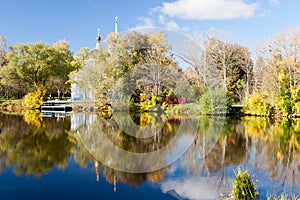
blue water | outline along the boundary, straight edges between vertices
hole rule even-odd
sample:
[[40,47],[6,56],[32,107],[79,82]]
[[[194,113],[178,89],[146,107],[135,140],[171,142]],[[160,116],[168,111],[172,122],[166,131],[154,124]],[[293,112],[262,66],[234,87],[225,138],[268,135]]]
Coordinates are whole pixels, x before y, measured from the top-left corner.
[[69,159],[69,166],[65,169],[59,169],[55,168],[46,174],[44,174],[40,177],[22,175],[18,176],[15,176],[9,167],[0,177],[0,200],[8,199],[6,200],[15,199],[25,199],[38,200],[42,199],[46,200],[75,199],[150,199],[175,199],[171,195],[165,194],[160,190],[159,186],[148,181],[141,185],[136,187],[120,183],[117,183],[116,191],[114,191],[114,185],[107,183],[102,176],[97,183],[96,178],[91,162],[87,168],[83,169],[76,165],[72,159]]
[[[251,174],[259,195],[259,199],[266,199],[269,195],[278,196],[283,192],[287,194],[300,194],[300,182],[299,168],[300,152],[296,126],[298,121],[288,122],[289,126],[284,122],[272,124],[264,119],[253,118],[249,119],[227,119],[222,124],[219,119],[199,118],[199,126],[196,130],[193,123],[186,119],[168,120],[159,138],[141,139],[135,140],[132,136],[128,136],[114,126],[110,120],[84,114],[62,118],[39,118],[35,116],[15,116],[2,114],[0,122],[0,200],[27,199],[57,199],[147,199],[217,199],[230,194],[235,173],[238,169],[247,170]],[[120,157],[112,162],[113,152],[107,152],[107,141],[101,140],[106,137],[115,145],[131,151],[146,152],[161,148],[169,144],[173,144],[171,151],[151,158],[148,163],[140,163],[141,160],[132,160]],[[134,170],[136,165],[152,167],[157,165],[161,165],[158,171],[143,173],[124,172],[120,169]],[[167,161],[172,160],[174,154],[181,155],[165,166],[160,163],[161,158]],[[176,132],[183,123],[184,131],[180,137],[173,137]],[[156,121],[142,119],[151,122],[151,131],[158,123],[162,124],[160,119]],[[182,155],[177,153],[191,141],[190,145]],[[120,118],[125,126],[127,119]],[[209,122],[214,125],[209,128]],[[100,125],[102,132],[98,131]]]

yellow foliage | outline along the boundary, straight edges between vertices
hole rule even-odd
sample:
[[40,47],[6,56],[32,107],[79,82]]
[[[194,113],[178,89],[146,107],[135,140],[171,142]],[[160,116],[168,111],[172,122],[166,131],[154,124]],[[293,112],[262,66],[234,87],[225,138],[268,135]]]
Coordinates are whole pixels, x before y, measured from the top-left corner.
[[41,127],[42,123],[42,113],[38,110],[27,110],[24,115],[24,119],[27,124],[32,125],[36,127]]
[[46,92],[47,91],[43,88],[41,89],[36,90],[38,91],[31,92],[25,95],[24,100],[24,105],[28,108],[32,109],[36,109],[40,107],[42,105],[43,101],[43,97],[45,96]]
[[277,153],[277,158],[280,162],[282,160],[283,156],[283,155],[279,150]]
[[144,113],[140,115],[140,126],[143,127],[149,124],[149,119],[150,117],[148,113]]
[[148,179],[152,181],[151,182],[155,183],[159,183],[165,176],[166,175],[166,171],[164,170],[158,170],[160,171],[156,171],[148,173],[147,176]]
[[85,53],[89,51],[89,48],[87,47],[81,47],[80,50],[80,52],[84,52]]
[[280,82],[284,82],[282,81],[286,78],[285,77],[283,72],[279,72],[278,78]]
[[246,98],[246,103],[244,109],[243,109],[246,114],[257,115],[267,116],[271,113],[270,112],[269,108],[270,104],[268,101],[268,95],[265,93],[253,93],[253,94]]

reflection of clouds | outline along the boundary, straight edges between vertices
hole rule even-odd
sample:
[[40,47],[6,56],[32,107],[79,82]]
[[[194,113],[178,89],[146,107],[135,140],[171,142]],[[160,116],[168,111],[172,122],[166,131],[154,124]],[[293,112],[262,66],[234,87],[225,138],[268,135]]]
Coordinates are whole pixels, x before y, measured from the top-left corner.
[[165,180],[167,181],[162,182],[161,187],[161,188],[164,193],[168,193],[179,199],[191,199],[195,200],[202,199],[219,199],[221,194],[226,194],[230,193],[230,190],[231,186],[225,187],[218,187],[220,186],[220,182],[219,178],[215,177],[188,177],[184,179]]
[[174,174],[176,172],[177,166],[174,165],[178,163],[178,161],[173,163],[172,164],[171,166],[170,164],[168,171],[166,172],[170,175]]

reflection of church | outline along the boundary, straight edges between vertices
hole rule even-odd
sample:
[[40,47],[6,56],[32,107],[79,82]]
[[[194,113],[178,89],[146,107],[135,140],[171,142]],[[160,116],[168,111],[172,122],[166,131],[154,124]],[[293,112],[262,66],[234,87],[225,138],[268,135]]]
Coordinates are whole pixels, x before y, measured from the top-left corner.
[[[86,89],[81,88],[78,84],[74,83],[72,83],[71,86],[71,100],[74,101],[82,100],[93,101],[94,99],[94,93],[92,89]],[[101,43],[100,28],[98,28],[98,34],[96,40],[96,44],[94,50],[91,51],[98,50],[101,48]],[[90,59],[88,59],[84,61],[84,66],[88,67],[92,67],[96,65],[95,64],[94,60]],[[115,20],[115,33],[118,33],[118,18],[116,15]],[[73,75],[73,76],[76,83],[76,75],[77,74]]]
[[[94,114],[77,113],[71,115],[71,131],[74,131],[78,133],[82,127],[87,127],[87,129],[91,129],[90,128],[97,120],[97,116],[98,115]],[[100,181],[101,168],[103,165],[97,160],[93,158],[95,174],[96,174],[96,180],[97,182]],[[117,189],[117,184],[118,180],[117,173],[115,170],[111,169],[113,172],[113,176],[109,181],[107,180],[107,176],[105,179],[109,182],[113,184],[114,190],[115,193]],[[0,165],[1,163],[1,158],[0,160]]]
[[[100,180],[101,166],[102,166],[100,162],[95,159],[94,160],[94,165],[96,176],[96,181],[99,182]],[[113,183],[114,189],[113,189],[115,193],[117,190],[117,181],[118,183],[117,173],[114,172],[113,175]],[[111,170],[115,171],[114,169]]]

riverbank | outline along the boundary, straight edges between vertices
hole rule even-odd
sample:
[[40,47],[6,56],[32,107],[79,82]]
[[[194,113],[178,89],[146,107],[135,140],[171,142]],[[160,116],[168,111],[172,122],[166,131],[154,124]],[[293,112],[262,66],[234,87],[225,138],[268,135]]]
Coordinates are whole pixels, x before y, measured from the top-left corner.
[[[273,119],[292,118],[299,118],[300,116],[298,115],[282,116],[284,115],[263,115],[252,113],[247,113],[243,111],[243,105],[232,105],[223,113],[203,113],[199,104],[193,103],[188,103],[186,104],[170,104],[165,108],[164,113],[169,116],[177,116],[196,117],[201,115],[216,116],[250,116],[265,117],[269,117]],[[102,116],[107,116],[108,112],[110,116],[112,112],[116,112],[123,111],[119,109],[127,106],[118,106],[118,109],[114,108],[109,105],[100,106],[96,103],[92,101],[71,101],[69,105],[72,107],[72,112],[94,112]],[[24,104],[24,100],[21,99],[17,100],[0,100],[0,111],[3,113],[8,113],[21,114],[25,112],[28,108]],[[138,110],[133,112],[139,112]]]
[[236,115],[243,115],[242,110],[243,106],[241,105],[232,105],[228,110],[223,113],[204,113],[201,111],[201,107],[198,104],[192,103],[188,104],[171,104],[167,107],[166,112],[169,115],[175,116],[178,115],[190,116],[209,115]]

